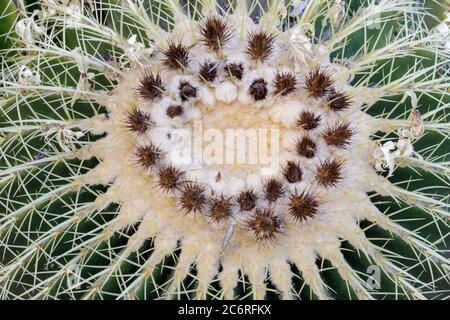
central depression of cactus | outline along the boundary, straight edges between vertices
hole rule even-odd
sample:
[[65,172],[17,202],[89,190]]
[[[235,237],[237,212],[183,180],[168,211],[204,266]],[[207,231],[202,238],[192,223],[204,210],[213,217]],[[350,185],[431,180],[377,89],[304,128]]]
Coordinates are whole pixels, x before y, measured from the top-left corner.
[[[301,296],[304,285],[310,288],[311,295],[323,300],[347,291],[349,298],[371,299],[378,289],[394,286],[395,297],[424,298],[423,288],[431,289],[437,281],[447,278],[448,262],[433,245],[389,217],[373,200],[373,196],[391,196],[427,212],[445,226],[436,245],[445,239],[448,226],[440,217],[448,215],[445,202],[421,193],[409,191],[389,181],[397,166],[415,164],[431,170],[437,167],[416,154],[413,143],[437,123],[423,121],[436,116],[435,110],[421,115],[413,82],[426,73],[406,71],[404,77],[375,86],[359,74],[372,78],[384,66],[371,65],[424,42],[439,46],[433,37],[420,41],[418,24],[413,28],[417,34],[409,35],[404,29],[396,30],[396,42],[383,48],[361,48],[356,60],[331,58],[336,46],[341,46],[347,32],[352,32],[378,9],[379,23],[385,27],[383,16],[398,12],[418,18],[420,14],[409,1],[375,2],[352,16],[342,1],[331,1],[326,5],[301,3],[300,23],[282,27],[279,18],[288,7],[280,3],[269,6],[257,22],[241,4],[227,12],[215,10],[216,5],[203,4],[202,18],[194,19],[185,14],[179,5],[168,2],[176,23],[168,31],[151,26],[152,45],[147,50],[134,35],[122,40],[123,54],[104,58],[106,77],[118,82],[111,91],[94,90],[89,82],[95,82],[91,57],[80,46],[72,50],[53,50],[51,54],[63,54],[75,59],[80,77],[75,93],[77,99],[94,101],[107,110],[75,124],[47,124],[43,129],[53,133],[60,154],[86,161],[94,157],[100,162],[93,168],[54,192],[54,196],[84,186],[104,185],[109,187],[91,201],[70,211],[73,218],[51,228],[33,241],[41,254],[7,252],[15,257],[5,264],[2,279],[7,297],[16,280],[25,287],[18,296],[86,297],[145,298],[195,297],[201,299],[247,297],[261,299],[273,293],[285,299]],[[419,280],[410,267],[399,262],[401,254],[374,243],[366,234],[367,225],[361,221],[368,221],[403,241],[416,252],[417,265],[430,260],[436,277],[426,283]],[[412,98],[405,119],[395,120],[369,115],[367,108],[383,97],[397,95]],[[72,19],[75,26],[102,26],[91,22],[94,4],[69,11],[51,3],[42,19],[58,21],[58,10]],[[39,90],[40,79],[30,61],[29,66],[16,67],[22,90]],[[46,259],[45,271],[23,273],[41,278],[38,284],[26,288],[25,281],[15,279],[16,263],[41,266]],[[34,16],[17,22],[16,33],[33,49],[35,38],[43,35],[30,27],[34,22]],[[327,40],[318,41],[307,36],[314,27],[306,21],[309,15],[330,23]],[[109,208],[118,203],[113,217],[92,218],[96,227],[82,232],[85,225],[78,222],[89,217],[90,213]],[[66,228],[75,235],[70,246],[57,254],[51,252],[59,244],[60,231]],[[317,264],[318,258],[328,262],[328,269],[337,271],[328,285],[323,278],[325,267]],[[360,266],[349,263],[345,250],[360,252]],[[131,1],[123,5],[133,15],[141,16],[143,8]],[[421,79],[436,90],[443,79],[435,71],[432,80]],[[87,131],[101,137],[77,149]],[[397,132],[385,143],[374,139],[380,131]],[[4,247],[13,247],[10,232],[2,232]],[[16,224],[6,214],[2,220],[2,230]],[[112,243],[125,236],[126,240],[117,250]],[[368,268],[374,268],[376,277],[367,279]],[[28,210],[19,209],[9,214],[13,218]],[[435,68],[441,63],[438,55]]]

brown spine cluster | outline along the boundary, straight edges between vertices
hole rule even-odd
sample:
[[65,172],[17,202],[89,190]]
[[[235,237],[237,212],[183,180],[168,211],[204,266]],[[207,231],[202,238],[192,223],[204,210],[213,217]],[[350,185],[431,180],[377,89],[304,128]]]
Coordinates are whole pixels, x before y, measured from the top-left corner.
[[172,105],[167,108],[166,113],[168,117],[173,118],[180,116],[184,113],[184,108],[180,105]]
[[316,68],[309,73],[305,78],[305,82],[306,88],[310,96],[315,98],[319,98],[324,96],[331,91],[332,82],[331,77],[329,73],[319,68]]
[[249,211],[255,208],[256,204],[257,196],[254,190],[248,189],[250,190],[247,190],[241,191],[237,197],[236,201],[242,211]]
[[298,127],[302,128],[307,131],[312,130],[318,127],[321,119],[320,115],[316,116],[313,112],[307,111],[301,111],[299,115],[298,119],[296,123]]
[[259,101],[264,99],[267,97],[268,91],[267,86],[267,82],[263,79],[262,78],[254,81],[250,86],[249,90],[249,94],[253,97],[255,101]]
[[172,41],[173,42],[169,42],[168,46],[163,52],[164,57],[163,61],[162,61],[164,65],[170,69],[174,69],[175,70],[179,69],[183,69],[187,67],[189,60],[189,49],[181,42],[176,43]]
[[334,111],[337,112],[344,110],[350,107],[352,100],[348,94],[343,92],[337,92],[333,90],[327,99],[328,101],[328,107]]
[[327,144],[331,146],[335,146],[339,148],[343,148],[347,147],[350,143],[350,141],[355,132],[350,126],[350,122],[342,122],[326,129],[322,134],[323,139],[325,140]]
[[284,176],[289,183],[296,183],[301,181],[303,173],[301,168],[300,167],[296,162],[292,161],[288,161],[286,165],[284,166],[283,171]]
[[231,201],[230,198],[225,198],[223,195],[219,197],[213,197],[210,201],[211,205],[210,206],[209,215],[213,221],[218,222],[219,222],[228,218],[232,215]]
[[150,120],[150,116],[144,113],[140,110],[138,109],[134,109],[134,110],[128,113],[126,123],[129,130],[138,134],[143,134],[149,127],[151,122]]
[[278,72],[274,80],[274,88],[275,86],[274,94],[276,95],[280,95],[284,96],[295,91],[295,86],[296,88],[297,81],[296,77],[294,73],[289,71],[289,72]]
[[135,156],[137,157],[137,161],[140,166],[145,170],[149,169],[150,168],[157,164],[158,160],[162,158],[163,153],[161,149],[157,146],[152,143],[148,143],[150,144],[137,146],[136,150],[135,151]]
[[230,39],[232,35],[232,30],[228,22],[216,16],[212,16],[205,19],[205,20],[200,26],[199,30],[202,38],[202,42],[213,51],[219,51]]
[[327,187],[331,187],[336,185],[342,177],[342,167],[343,161],[335,159],[328,159],[321,162],[316,168],[316,179],[321,186]]
[[249,34],[247,44],[246,51],[249,56],[254,60],[263,61],[269,57],[272,52],[274,47],[275,35],[264,31],[259,31]]
[[312,193],[308,193],[304,191],[299,194],[294,194],[290,196],[288,208],[288,213],[296,220],[301,222],[309,218],[313,218],[318,212],[319,203],[316,196]]
[[182,101],[186,101],[197,96],[197,88],[187,81],[181,81],[179,85],[179,91],[180,97]]
[[227,72],[232,77],[238,80],[242,80],[242,79],[244,72],[244,67],[242,63],[230,63],[225,66],[226,73]]
[[285,191],[285,189],[282,183],[278,180],[274,178],[270,178],[272,179],[267,180],[264,185],[264,190],[265,198],[270,202],[274,202],[284,195]]
[[212,62],[205,62],[200,66],[199,75],[200,79],[207,82],[213,82],[217,76],[217,70],[216,63]]
[[297,142],[296,146],[296,150],[298,155],[309,159],[314,157],[317,150],[317,145],[310,137],[306,136],[305,135],[302,139]]
[[256,211],[246,222],[247,227],[252,231],[255,239],[264,245],[268,242],[275,242],[280,234],[283,234],[284,224],[282,217],[275,215],[273,209],[269,208],[263,209],[257,209]]
[[179,189],[183,181],[184,177],[184,172],[175,167],[171,165],[167,165],[169,166],[164,166],[158,169],[157,173],[158,177],[158,183],[159,187],[165,191],[169,191],[173,192]]
[[137,92],[144,100],[151,101],[161,97],[163,92],[165,88],[161,78],[160,74],[153,74],[152,72],[147,70],[143,74],[139,81],[138,87],[137,88]]
[[207,200],[205,193],[205,189],[206,188],[197,183],[189,182],[183,186],[179,200],[180,205],[182,209],[184,209],[188,213],[194,212],[192,213],[200,212],[200,213],[204,211]]

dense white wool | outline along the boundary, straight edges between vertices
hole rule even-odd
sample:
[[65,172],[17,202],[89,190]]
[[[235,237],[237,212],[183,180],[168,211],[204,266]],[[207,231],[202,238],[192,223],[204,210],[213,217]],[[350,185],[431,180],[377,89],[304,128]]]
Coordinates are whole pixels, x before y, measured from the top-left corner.
[[199,90],[198,92],[199,98],[204,105],[210,108],[213,108],[215,104],[216,100],[216,96],[214,92],[210,89],[204,86],[202,86]]
[[224,81],[215,88],[215,95],[218,101],[220,101],[226,104],[232,103],[238,96],[238,92],[236,87],[232,82],[228,81]]
[[161,126],[165,126],[168,127],[173,126],[178,127],[182,125],[184,121],[189,121],[189,118],[186,119],[185,113],[180,117],[170,118],[167,114],[167,109],[171,106],[176,106],[181,103],[177,100],[170,97],[165,97],[159,102],[154,104],[151,109],[150,114],[152,121],[156,123]]

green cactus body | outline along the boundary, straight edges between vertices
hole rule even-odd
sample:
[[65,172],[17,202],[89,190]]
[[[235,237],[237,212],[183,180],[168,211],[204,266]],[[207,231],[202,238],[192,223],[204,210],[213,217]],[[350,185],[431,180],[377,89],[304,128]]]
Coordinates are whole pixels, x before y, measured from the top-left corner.
[[10,0],[0,3],[0,42],[2,73],[0,83],[0,299],[445,299],[448,294],[449,268],[447,238],[449,231],[449,27],[448,4],[434,1],[396,0],[240,1],[55,0]]

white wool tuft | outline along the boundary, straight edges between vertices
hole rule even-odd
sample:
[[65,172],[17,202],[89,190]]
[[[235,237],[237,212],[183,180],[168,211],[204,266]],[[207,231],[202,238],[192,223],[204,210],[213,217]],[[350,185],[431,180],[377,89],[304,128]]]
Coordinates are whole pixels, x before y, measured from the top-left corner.
[[238,93],[237,88],[233,83],[229,81],[226,81],[216,86],[215,91],[215,95],[217,99],[218,100],[227,104],[231,103],[232,102],[237,99]]
[[214,94],[210,89],[205,86],[203,86],[199,88],[198,92],[198,96],[202,104],[209,107],[215,106],[214,105],[216,101],[216,98]]

